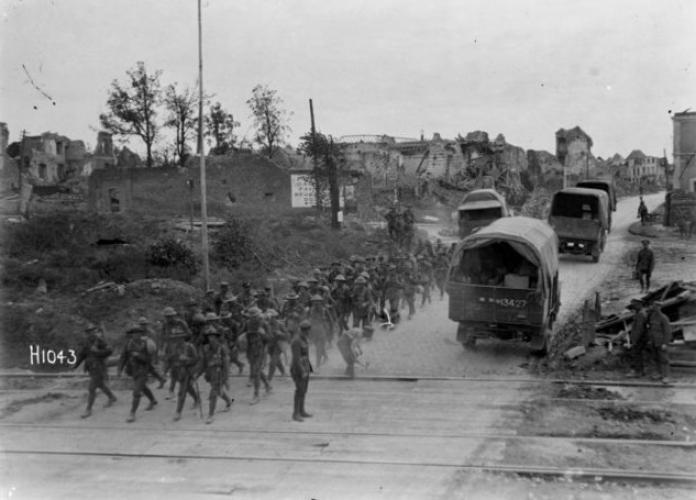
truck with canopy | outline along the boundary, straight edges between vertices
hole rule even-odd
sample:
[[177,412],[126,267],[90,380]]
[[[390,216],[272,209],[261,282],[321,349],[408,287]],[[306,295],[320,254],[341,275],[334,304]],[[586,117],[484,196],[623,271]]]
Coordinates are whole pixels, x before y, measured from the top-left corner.
[[598,262],[601,254],[605,247],[608,227],[609,199],[606,191],[595,189],[574,187],[563,189],[555,193],[552,199],[548,222],[555,231],[559,240],[559,252],[580,255],[588,255],[592,257],[593,262]]
[[458,223],[460,238],[465,237],[478,229],[487,225],[493,221],[502,217],[506,217],[510,215],[505,198],[499,193],[492,189],[478,189],[470,192],[465,195],[457,209],[454,215]]
[[474,347],[477,338],[519,339],[528,342],[534,351],[545,351],[552,337],[552,328],[560,306],[560,287],[558,277],[558,241],[555,233],[547,223],[541,220],[519,216],[501,218],[463,239],[457,246],[452,256],[447,279],[447,289],[449,296],[449,318],[459,323],[456,339],[467,348]]
[[608,231],[611,232],[612,220],[612,212],[615,212],[617,208],[617,198],[615,185],[612,180],[597,178],[595,179],[589,179],[577,182],[575,187],[581,187],[593,189],[598,189],[606,192],[608,196],[609,207],[608,218]]

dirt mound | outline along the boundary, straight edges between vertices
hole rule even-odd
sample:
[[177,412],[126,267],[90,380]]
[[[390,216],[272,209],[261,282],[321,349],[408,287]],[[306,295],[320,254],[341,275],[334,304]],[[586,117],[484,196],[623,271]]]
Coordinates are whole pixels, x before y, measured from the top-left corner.
[[161,320],[161,310],[170,304],[178,308],[190,297],[201,298],[201,291],[185,283],[168,279],[144,279],[125,284],[107,286],[95,291],[67,297],[56,293],[29,297],[24,300],[0,305],[3,332],[0,365],[4,368],[20,367],[40,371],[66,371],[69,367],[66,362],[33,363],[30,354],[31,346],[38,346],[42,349],[67,352],[71,349],[77,350],[82,340],[84,327],[89,322],[102,326],[109,341],[116,347],[122,342],[123,332],[128,324],[135,322],[139,317],[144,316],[154,323]]

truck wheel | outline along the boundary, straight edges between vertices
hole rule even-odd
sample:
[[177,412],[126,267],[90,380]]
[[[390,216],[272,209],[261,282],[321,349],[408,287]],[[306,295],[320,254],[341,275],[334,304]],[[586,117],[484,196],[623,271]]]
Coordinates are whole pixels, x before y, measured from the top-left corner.
[[476,338],[472,330],[472,329],[462,324],[460,324],[457,331],[457,341],[461,343],[465,349],[469,350],[475,348]]
[[547,356],[550,347],[551,335],[551,329],[547,328],[541,336],[541,339],[537,339],[537,341],[532,346],[532,353],[538,356]]
[[598,243],[593,246],[591,254],[592,260],[592,262],[596,263],[599,261],[600,257],[600,252],[599,243]]

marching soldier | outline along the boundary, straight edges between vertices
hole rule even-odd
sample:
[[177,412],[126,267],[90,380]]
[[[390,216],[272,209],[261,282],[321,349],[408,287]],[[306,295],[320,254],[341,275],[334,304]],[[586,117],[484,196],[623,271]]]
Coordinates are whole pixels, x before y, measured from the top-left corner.
[[311,328],[311,324],[308,320],[304,320],[300,325],[300,330],[294,334],[291,344],[292,358],[290,373],[295,384],[293,420],[300,422],[305,418],[313,416],[305,411],[305,400],[308,387],[310,373],[314,371],[309,359],[309,351],[308,336]]
[[[164,366],[163,371],[165,377],[170,371],[169,361],[171,358],[171,351],[172,339],[179,336],[190,338],[192,334],[186,322],[177,316],[176,311],[171,307],[165,307],[163,311],[164,319],[160,336],[162,345],[161,349],[164,359]],[[169,393],[166,399],[173,399],[176,380],[175,376],[171,376],[170,380]]]
[[160,382],[158,388],[164,387],[166,380],[163,375],[159,373],[157,367],[159,360],[159,345],[157,337],[153,330],[149,327],[150,322],[145,316],[138,318],[138,323],[144,331],[151,361],[150,368],[150,375],[151,375]]
[[190,341],[190,336],[184,332],[179,332],[170,337],[172,344],[169,353],[169,358],[167,363],[171,371],[172,380],[179,383],[179,388],[177,396],[177,406],[174,421],[180,420],[183,407],[187,393],[191,395],[194,401],[194,408],[200,404],[200,396],[195,390],[193,385],[195,368],[198,362],[198,355],[195,347]]
[[283,346],[289,339],[284,327],[277,319],[278,314],[275,310],[269,309],[266,313],[270,330],[270,338],[268,344],[268,353],[270,359],[267,380],[271,382],[277,369],[280,374],[285,375],[285,368],[280,357],[283,352]]
[[371,295],[367,287],[367,280],[362,276],[358,276],[355,281],[355,285],[353,289],[351,298],[352,303],[353,327],[359,327],[367,324],[371,302]]
[[[354,366],[362,354],[362,350],[359,343],[361,333],[359,329],[354,328],[344,331],[341,335],[336,345],[343,358],[346,363],[345,375],[351,378],[355,378]],[[369,325],[364,328],[371,328]]]
[[266,352],[266,343],[269,336],[268,327],[261,315],[261,311],[257,308],[251,308],[249,311],[250,317],[247,322],[246,327],[246,353],[250,368],[250,376],[254,389],[254,395],[250,404],[254,405],[259,402],[259,391],[261,382],[263,382],[266,393],[270,393],[272,389],[263,371]]
[[152,410],[157,403],[155,397],[147,386],[147,380],[151,361],[143,331],[140,326],[131,326],[127,331],[128,340],[121,356],[118,372],[119,376],[125,370],[127,375],[133,377],[133,393],[131,409],[127,422],[130,423],[135,421],[135,416],[142,394],[144,394],[151,401],[145,411]]
[[311,332],[310,339],[315,346],[316,362],[318,368],[324,362],[328,360],[328,356],[326,351],[327,333],[329,326],[324,306],[323,299],[320,295],[314,295],[311,299],[311,304],[309,318],[311,325]]
[[220,340],[220,334],[213,325],[207,325],[204,329],[204,333],[207,339],[207,343],[203,347],[201,359],[202,359],[202,365],[201,372],[204,373],[205,380],[210,384],[209,405],[209,413],[205,424],[209,424],[213,422],[216,405],[218,396],[225,400],[226,406],[222,411],[229,411],[232,403],[233,399],[228,396],[225,390],[226,378],[228,371],[228,360],[226,352]]
[[108,377],[106,361],[113,351],[104,339],[100,338],[97,333],[98,329],[95,325],[89,324],[85,330],[86,339],[78,354],[73,370],[76,370],[83,361],[85,362],[84,370],[89,374],[90,378],[88,390],[88,400],[86,410],[80,417],[87,418],[92,415],[92,407],[96,397],[96,390],[99,389],[109,398],[104,407],[107,408],[113,405],[117,399],[116,397],[106,384]]

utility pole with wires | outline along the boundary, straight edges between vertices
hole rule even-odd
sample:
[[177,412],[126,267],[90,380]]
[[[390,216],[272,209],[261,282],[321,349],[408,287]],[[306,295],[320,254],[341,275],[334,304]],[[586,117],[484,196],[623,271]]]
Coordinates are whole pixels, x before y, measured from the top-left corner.
[[198,8],[198,44],[199,66],[199,106],[198,129],[198,152],[200,160],[201,208],[201,247],[203,263],[204,283],[204,292],[210,288],[210,279],[207,220],[207,206],[205,156],[203,141],[203,70],[202,47],[202,25],[201,0],[198,0],[197,4]]

